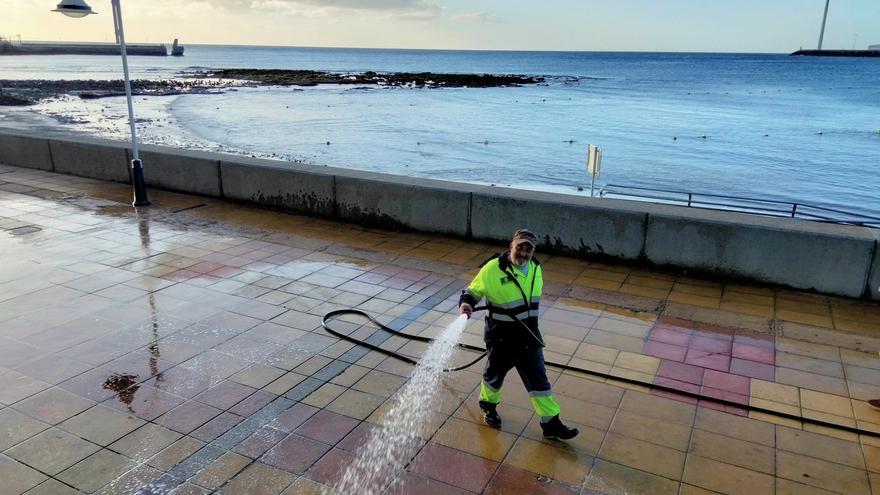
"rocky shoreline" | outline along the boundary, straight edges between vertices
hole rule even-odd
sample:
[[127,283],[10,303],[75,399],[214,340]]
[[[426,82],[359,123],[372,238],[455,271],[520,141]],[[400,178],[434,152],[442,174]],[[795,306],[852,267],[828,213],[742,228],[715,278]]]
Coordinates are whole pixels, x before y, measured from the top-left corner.
[[381,73],[370,71],[359,73],[336,73],[320,71],[302,70],[256,69],[222,69],[196,74],[201,77],[253,81],[261,85],[306,86],[314,86],[320,84],[361,85],[375,85],[397,87],[405,86],[434,88],[449,87],[466,87],[477,88],[517,86],[544,82],[544,78],[539,77],[509,74],[505,75],[486,74],[437,73],[427,72],[413,73],[403,72]]
[[[186,73],[179,79],[145,80],[132,80],[132,94],[139,96],[162,96],[186,94],[202,94],[220,92],[231,87],[252,86],[315,86],[321,84],[430,88],[473,88],[506,87],[543,83],[544,79],[540,77],[516,75],[416,73],[379,73],[370,71],[361,73],[339,73],[305,70],[221,69],[211,71]],[[23,106],[34,105],[45,99],[69,95],[90,99],[125,95],[123,80],[0,80],[0,106]]]

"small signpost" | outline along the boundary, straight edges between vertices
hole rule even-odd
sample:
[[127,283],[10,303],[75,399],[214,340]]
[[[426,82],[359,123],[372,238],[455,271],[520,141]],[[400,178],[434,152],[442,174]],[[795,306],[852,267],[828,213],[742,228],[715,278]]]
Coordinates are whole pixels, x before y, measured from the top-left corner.
[[587,172],[591,177],[590,196],[594,197],[594,190],[595,180],[600,174],[602,153],[601,149],[591,144],[588,147],[588,154],[586,168],[587,168]]

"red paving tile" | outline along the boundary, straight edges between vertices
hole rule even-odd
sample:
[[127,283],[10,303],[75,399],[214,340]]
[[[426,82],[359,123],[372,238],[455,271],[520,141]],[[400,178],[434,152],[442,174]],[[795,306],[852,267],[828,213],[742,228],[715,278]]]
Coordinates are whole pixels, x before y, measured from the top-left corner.
[[674,361],[683,362],[686,356],[687,348],[658,341],[649,340],[646,344],[643,352],[647,355]]
[[325,410],[321,410],[315,414],[294,431],[299,435],[326,443],[330,445],[334,445],[340,441],[361,422],[346,416]]
[[499,464],[493,461],[441,445],[429,442],[416,457],[410,468],[412,472],[473,492],[481,492],[497,469]]
[[309,469],[306,475],[309,479],[326,485],[331,486],[342,478],[348,466],[355,460],[354,453],[335,448],[328,452]]
[[352,452],[356,451],[359,448],[368,440],[372,431],[376,427],[371,424],[366,422],[362,422],[340,442],[335,446],[337,447]]
[[237,415],[228,412],[224,412],[193,431],[190,436],[205,442],[210,442],[229,430],[244,419]]
[[470,495],[473,493],[432,479],[426,478],[410,473],[406,473],[400,477],[398,482],[387,491],[387,495]]
[[128,388],[121,392],[117,396],[109,398],[104,404],[118,410],[132,413],[141,418],[150,421],[154,420],[158,417],[184,402],[184,398],[164,392],[149,386],[141,385]]
[[768,364],[775,364],[775,347],[758,346],[735,342],[734,342],[732,350],[732,356],[736,358],[757,362]]
[[761,347],[775,347],[775,337],[771,335],[762,334],[751,332],[745,332],[741,333],[737,332],[734,337],[734,342],[737,343]]
[[733,336],[736,330],[732,328],[709,324],[695,321],[694,326],[695,333],[699,333],[714,334],[720,336],[724,335],[727,336]]
[[748,377],[742,376],[711,370],[706,370],[703,380],[703,386],[735,393],[738,394],[749,395],[750,391],[750,381]]
[[700,367],[722,371],[728,371],[730,367],[730,363],[731,357],[727,354],[721,354],[705,351],[690,349],[689,350],[685,359],[685,363]]
[[531,472],[508,465],[502,464],[483,493],[487,495],[571,495],[580,491],[579,487],[570,486],[562,482],[551,480]]
[[666,360],[662,360],[657,373],[658,378],[662,377],[698,385],[702,384],[705,369],[701,367],[675,362]]
[[276,395],[260,390],[259,390],[228,410],[229,411],[242,416],[248,416],[254,413],[269,403],[277,397]]
[[734,358],[731,361],[730,372],[739,375],[771,381],[775,381],[775,368],[773,365]]
[[659,316],[656,321],[657,325],[660,326],[678,329],[689,333],[695,327],[695,321],[667,316]]
[[265,463],[284,470],[301,475],[307,471],[310,467],[330,450],[331,446],[309,439],[291,434],[266,453],[260,460]]

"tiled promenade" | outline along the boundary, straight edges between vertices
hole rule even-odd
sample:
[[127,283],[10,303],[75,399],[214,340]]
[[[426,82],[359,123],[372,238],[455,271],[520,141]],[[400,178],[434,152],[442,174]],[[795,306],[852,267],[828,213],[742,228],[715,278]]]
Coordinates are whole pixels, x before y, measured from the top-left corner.
[[[321,315],[336,308],[357,307],[409,333],[433,336],[454,317],[457,294],[482,261],[503,247],[423,235],[393,233],[151,190],[152,208],[133,211],[130,187],[0,165],[0,494],[144,493],[317,494],[340,474],[409,374],[410,366],[330,337],[320,326]],[[482,426],[475,408],[480,366],[448,375],[441,386],[442,404],[419,433],[425,443],[392,494],[683,494],[880,494],[880,438],[823,427],[573,373],[549,372],[565,418],[583,431],[573,442],[544,441],[515,372],[507,378],[500,431]],[[541,254],[545,276],[542,324],[549,360],[880,433],[880,413],[864,401],[880,397],[880,305],[763,287],[736,285]],[[382,334],[351,317],[334,326],[416,357],[424,346]],[[463,341],[480,345],[481,322],[471,322]]]

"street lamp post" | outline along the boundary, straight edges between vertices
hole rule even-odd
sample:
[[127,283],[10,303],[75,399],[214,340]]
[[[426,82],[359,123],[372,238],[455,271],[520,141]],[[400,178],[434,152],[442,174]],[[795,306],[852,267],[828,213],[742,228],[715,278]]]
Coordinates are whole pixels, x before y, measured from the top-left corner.
[[[137,206],[147,206],[151,204],[147,197],[142,164],[139,153],[131,90],[126,48],[120,4],[119,0],[111,0],[115,32],[117,41],[120,47],[123,66],[124,84],[127,101],[132,147],[131,173],[134,190],[134,199],[132,205]],[[53,11],[62,13],[70,17],[79,18],[95,13],[84,0],[62,0]]]

